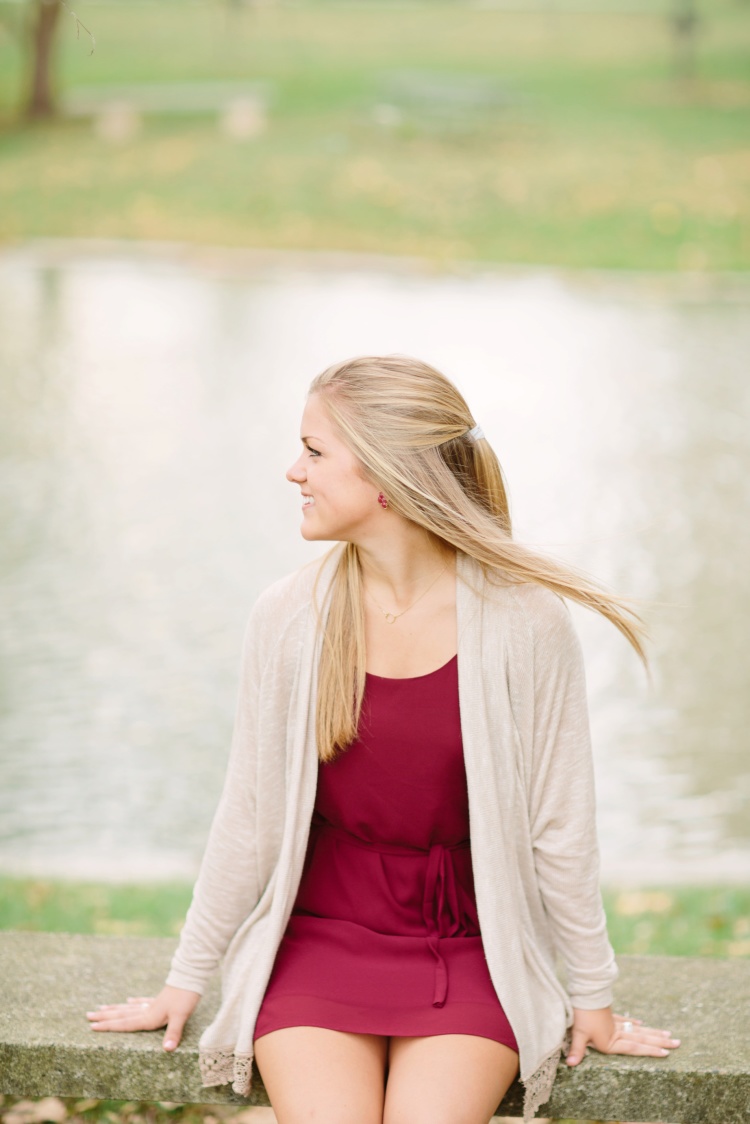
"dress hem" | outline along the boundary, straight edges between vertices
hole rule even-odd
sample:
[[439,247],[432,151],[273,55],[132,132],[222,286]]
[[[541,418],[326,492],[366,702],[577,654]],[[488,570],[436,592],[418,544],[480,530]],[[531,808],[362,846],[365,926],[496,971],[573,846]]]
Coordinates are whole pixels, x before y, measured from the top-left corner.
[[299,1026],[312,1026],[351,1033],[372,1034],[388,1037],[430,1037],[451,1034],[464,1034],[494,1040],[518,1053],[518,1047],[511,1026],[498,1026],[497,1012],[480,1003],[454,1002],[445,1008],[416,1007],[395,1012],[392,1008],[378,1012],[369,1005],[360,1009],[318,996],[286,995],[273,1000],[273,1017],[259,1018],[254,1037],[255,1041],[276,1030]]

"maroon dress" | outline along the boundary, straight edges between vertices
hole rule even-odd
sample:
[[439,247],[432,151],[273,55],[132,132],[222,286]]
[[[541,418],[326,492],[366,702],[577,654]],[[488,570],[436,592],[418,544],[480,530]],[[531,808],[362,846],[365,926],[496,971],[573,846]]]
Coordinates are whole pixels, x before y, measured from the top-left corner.
[[304,869],[292,915],[280,946],[256,1024],[255,1039],[283,1027],[304,1025],[385,1036],[474,1035],[493,1039],[517,1050],[515,1037],[491,983],[478,925],[469,843],[468,799],[459,714],[457,656],[435,672],[402,680],[367,675],[358,739],[334,761],[320,764],[316,799]]

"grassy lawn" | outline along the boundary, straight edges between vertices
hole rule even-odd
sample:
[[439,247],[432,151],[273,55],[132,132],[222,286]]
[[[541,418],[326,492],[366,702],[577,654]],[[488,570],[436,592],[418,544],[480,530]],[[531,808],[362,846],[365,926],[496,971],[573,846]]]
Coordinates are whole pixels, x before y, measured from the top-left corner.
[[[265,84],[269,91],[268,127],[254,140],[237,140],[218,128],[215,116],[148,117],[135,137],[119,143],[102,140],[87,119],[21,129],[16,120],[22,77],[17,43],[0,24],[0,243],[40,236],[112,237],[303,249],[335,249],[421,255],[438,262],[466,259],[607,268],[744,270],[750,268],[750,5],[742,0],[704,2],[695,81],[685,84],[675,78],[673,46],[663,4],[627,11],[603,0],[600,12],[576,12],[572,4],[527,13],[444,3],[335,5],[324,0],[250,6],[213,3],[88,4],[74,6],[98,40],[93,56],[85,36],[77,41],[71,19],[61,25],[61,90],[127,83],[241,81]],[[501,104],[455,114],[473,78],[495,83]],[[414,106],[397,89],[405,73],[407,82],[428,81],[437,93]],[[20,6],[0,0],[0,16],[12,25]]]
[[[608,890],[604,893],[610,936],[616,952],[624,954],[654,954],[708,956],[750,956],[750,889],[738,887],[708,888],[673,887],[668,889]],[[0,877],[0,929],[16,929],[146,936],[174,936],[178,933],[190,900],[191,888],[183,884],[126,885],[65,882]]]

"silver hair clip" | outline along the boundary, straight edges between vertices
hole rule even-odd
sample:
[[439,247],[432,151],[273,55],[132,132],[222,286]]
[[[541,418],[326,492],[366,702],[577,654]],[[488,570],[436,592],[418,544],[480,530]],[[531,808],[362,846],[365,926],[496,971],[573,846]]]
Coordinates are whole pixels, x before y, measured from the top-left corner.
[[480,425],[475,425],[474,427],[467,431],[467,435],[471,440],[475,442],[486,437]]

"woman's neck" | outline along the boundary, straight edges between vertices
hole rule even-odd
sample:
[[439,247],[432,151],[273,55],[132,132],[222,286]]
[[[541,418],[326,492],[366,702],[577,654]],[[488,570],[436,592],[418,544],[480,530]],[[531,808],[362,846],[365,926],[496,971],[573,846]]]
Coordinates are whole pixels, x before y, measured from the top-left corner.
[[395,536],[364,546],[358,544],[357,549],[365,587],[376,594],[379,590],[392,604],[398,605],[409,602],[425,583],[452,569],[455,563],[455,549],[416,528],[421,534],[399,539]]

